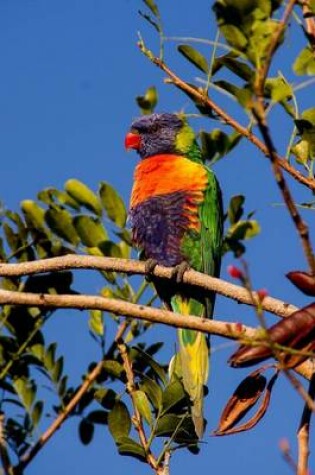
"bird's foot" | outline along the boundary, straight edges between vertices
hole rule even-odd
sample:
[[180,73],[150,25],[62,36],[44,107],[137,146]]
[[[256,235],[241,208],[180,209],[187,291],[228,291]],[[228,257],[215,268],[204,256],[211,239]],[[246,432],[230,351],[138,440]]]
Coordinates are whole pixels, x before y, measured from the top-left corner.
[[146,279],[148,282],[152,281],[152,275],[155,268],[158,264],[158,261],[155,259],[150,258],[145,261],[145,273]]
[[171,278],[175,280],[177,284],[179,284],[183,283],[183,279],[184,275],[185,272],[190,269],[190,268],[189,264],[185,261],[183,261],[183,262],[173,268]]

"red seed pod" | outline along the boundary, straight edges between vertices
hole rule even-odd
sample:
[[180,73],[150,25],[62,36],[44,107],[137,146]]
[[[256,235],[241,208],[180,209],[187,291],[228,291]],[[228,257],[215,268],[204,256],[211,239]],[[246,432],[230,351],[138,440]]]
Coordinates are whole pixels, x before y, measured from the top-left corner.
[[309,296],[315,296],[315,278],[312,274],[300,271],[292,271],[288,273],[287,272],[286,276],[297,288],[305,294]]
[[284,346],[297,350],[301,350],[300,354],[291,354],[282,352],[283,360],[287,367],[294,367],[302,363],[309,356],[303,353],[315,350],[315,303],[310,305],[293,313],[293,314],[274,325],[267,330],[268,334],[263,339],[261,345],[253,346],[241,345],[237,351],[233,354],[229,360],[229,364],[233,367],[246,367],[251,366],[273,356],[272,343]]

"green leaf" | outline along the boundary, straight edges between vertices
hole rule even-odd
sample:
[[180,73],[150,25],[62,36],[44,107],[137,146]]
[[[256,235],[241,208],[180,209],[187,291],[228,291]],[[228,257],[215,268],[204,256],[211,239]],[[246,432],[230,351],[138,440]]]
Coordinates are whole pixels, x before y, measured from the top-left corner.
[[145,375],[142,375],[143,381],[144,382],[141,382],[139,386],[141,390],[145,392],[152,404],[156,409],[160,409],[162,405],[162,395],[163,393],[161,388],[156,381],[152,379]]
[[32,423],[34,428],[36,428],[38,425],[40,421],[43,411],[44,405],[42,401],[37,401],[34,405],[31,415]]
[[158,101],[158,94],[156,88],[153,86],[147,89],[144,95],[145,96],[138,96],[136,97],[136,101],[141,110],[141,113],[145,115],[153,113]]
[[310,159],[310,145],[308,141],[306,140],[301,140],[298,142],[293,146],[292,145],[291,151],[295,156],[297,162],[303,165],[306,165]]
[[109,430],[112,436],[117,443],[121,437],[128,436],[131,429],[131,420],[128,409],[125,404],[121,401],[117,401],[114,406],[112,410],[108,413],[108,424]]
[[108,216],[116,225],[120,227],[124,227],[126,222],[127,214],[126,209],[124,203],[122,199],[117,192],[112,186],[105,182],[101,182],[101,184],[99,192],[103,208],[104,208]]
[[117,441],[118,451],[121,455],[124,455],[133,457],[141,461],[146,462],[146,454],[144,448],[139,444],[129,437],[123,436]]
[[73,224],[80,238],[83,245],[90,247],[97,247],[99,244],[108,239],[107,233],[99,219],[90,216],[84,215],[80,215],[73,218]]
[[166,437],[171,437],[182,421],[182,417],[172,414],[167,414],[159,418],[155,432],[157,437],[163,436]]
[[230,25],[226,24],[220,27],[220,30],[222,34],[230,45],[237,49],[237,50],[244,51],[248,43],[248,41],[246,37],[239,28],[234,25],[228,24]]
[[54,207],[47,210],[45,214],[45,219],[47,224],[54,233],[68,242],[72,244],[77,245],[80,241],[72,222],[72,218],[69,212],[60,208]]
[[260,227],[257,221],[253,220],[239,220],[237,223],[231,226],[228,232],[228,236],[230,239],[237,240],[250,239],[254,237],[258,234],[260,233]]
[[14,252],[20,247],[20,242],[17,234],[15,233],[14,232],[11,226],[9,226],[5,221],[3,224],[3,229],[5,236],[7,242],[11,250]]
[[98,424],[107,425],[108,421],[108,412],[107,412],[103,410],[96,410],[92,411],[88,414],[87,419],[91,422],[95,424]]
[[55,343],[51,343],[48,347],[45,353],[44,360],[44,364],[48,371],[50,372],[53,370],[55,363],[55,355],[57,344]]
[[100,310],[94,309],[89,311],[89,322],[88,322],[90,330],[97,335],[102,336],[104,335],[104,333],[103,312]]
[[94,398],[99,402],[99,404],[106,409],[112,409],[116,401],[117,394],[111,389],[106,388],[102,387],[104,388],[97,389],[94,394]]
[[58,386],[58,395],[62,398],[64,397],[67,391],[67,386],[68,378],[65,374],[59,381]]
[[301,115],[302,119],[303,119],[310,122],[314,127],[315,125],[315,107],[314,107],[307,109],[303,111]]
[[149,425],[153,424],[152,423],[152,417],[150,405],[149,401],[145,393],[141,390],[135,390],[133,394],[133,399],[136,406],[139,412]]
[[92,441],[94,433],[94,426],[88,419],[84,418],[80,421],[79,428],[79,435],[81,442],[85,445],[87,445]]
[[30,411],[32,406],[36,395],[36,387],[33,381],[28,379],[25,377],[16,377],[13,381],[13,386],[21,401],[27,410],[29,413]]
[[157,6],[153,0],[143,0],[143,1],[148,8],[149,8],[153,15],[158,17],[159,15],[159,10]]
[[98,248],[101,252],[103,256],[107,256],[111,257],[122,258],[124,254],[122,254],[124,250],[118,245],[115,243],[111,241],[107,240],[107,241],[100,242]]
[[118,362],[115,360],[105,360],[103,364],[103,369],[107,374],[116,378],[120,378],[123,372],[124,374],[124,369],[122,365]]
[[247,109],[250,108],[251,104],[252,96],[252,92],[251,88],[247,85],[241,88],[236,86],[235,85],[224,80],[219,80],[221,81],[215,81],[214,84],[219,87],[228,92],[237,99],[237,100],[243,107]]
[[167,382],[166,373],[163,367],[159,364],[149,355],[139,347],[138,346],[136,347],[132,347],[131,351],[132,350],[139,354],[143,360],[147,365],[151,367],[151,368],[154,372],[165,386]]
[[293,90],[291,86],[285,81],[283,77],[280,76],[275,78],[268,78],[266,81],[265,87],[267,94],[267,98],[269,94],[273,102],[279,102],[291,99],[293,95]]
[[249,82],[253,79],[254,75],[254,71],[250,67],[250,66],[243,62],[236,59],[234,53],[227,53],[229,54],[219,57],[215,58],[213,65],[212,71],[212,75],[216,74],[222,67],[225,67],[242,79]]
[[85,207],[96,214],[100,216],[102,215],[102,208],[98,198],[96,194],[92,190],[79,180],[75,179],[70,179],[65,183],[64,187],[67,193],[76,201],[81,205]]
[[229,205],[228,212],[228,217],[231,224],[232,225],[239,221],[244,211],[243,205],[245,201],[245,197],[242,195],[236,195],[231,198]]
[[52,381],[56,384],[58,383],[62,375],[63,369],[63,356],[59,357],[55,363],[55,364],[51,373]]
[[205,73],[207,74],[209,70],[209,66],[207,61],[205,57],[198,51],[192,47],[188,45],[179,45],[177,49],[180,53],[200,70]]
[[187,397],[182,384],[179,380],[175,380],[168,385],[167,385],[163,393],[162,401],[163,413],[167,412],[178,403]]
[[28,225],[28,226],[36,228],[41,230],[45,229],[45,212],[35,201],[29,200],[23,200],[20,205],[26,221]]
[[314,53],[311,48],[312,47],[308,46],[302,50],[296,59],[293,65],[293,71],[298,75],[314,75],[315,73],[315,58]]

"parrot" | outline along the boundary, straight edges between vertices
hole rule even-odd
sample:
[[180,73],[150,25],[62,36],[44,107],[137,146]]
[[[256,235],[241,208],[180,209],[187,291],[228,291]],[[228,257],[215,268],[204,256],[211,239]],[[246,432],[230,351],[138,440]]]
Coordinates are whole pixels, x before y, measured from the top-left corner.
[[[130,199],[129,218],[133,242],[148,262],[174,268],[179,274],[189,268],[217,277],[220,273],[223,224],[222,197],[220,186],[212,170],[205,165],[202,159],[202,153],[193,130],[183,114],[163,113],[153,113],[134,120],[125,138],[125,148],[138,151],[140,159],[135,168],[133,185]],[[204,387],[207,383],[209,368],[209,342],[205,334],[194,330],[178,329],[179,351],[178,352],[184,388],[191,400],[191,412],[196,434],[200,440],[204,431],[203,403]],[[174,288],[170,282],[160,284],[157,278],[154,284],[158,294],[170,310],[186,315],[191,315],[212,319],[215,299],[215,293],[202,294],[200,290],[178,284]]]

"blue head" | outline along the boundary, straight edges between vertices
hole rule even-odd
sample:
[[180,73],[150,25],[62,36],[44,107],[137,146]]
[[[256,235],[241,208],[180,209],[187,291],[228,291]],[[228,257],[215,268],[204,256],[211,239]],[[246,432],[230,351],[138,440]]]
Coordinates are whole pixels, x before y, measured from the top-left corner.
[[144,159],[154,155],[163,154],[179,154],[183,151],[178,148],[178,134],[186,125],[185,121],[175,114],[167,113],[155,113],[150,115],[144,116],[137,119],[131,124],[131,132],[128,133],[125,140],[125,144],[126,148],[136,149],[142,159]]

